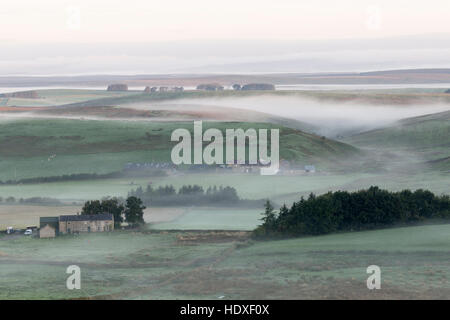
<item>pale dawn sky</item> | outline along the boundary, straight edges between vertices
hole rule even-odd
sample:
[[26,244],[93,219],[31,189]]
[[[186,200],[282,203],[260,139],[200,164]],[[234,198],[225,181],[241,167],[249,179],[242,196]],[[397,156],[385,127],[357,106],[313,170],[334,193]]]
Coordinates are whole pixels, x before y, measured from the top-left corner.
[[0,7],[0,75],[25,74],[143,73],[206,72],[293,72],[360,71],[394,68],[425,67],[450,67],[448,57],[450,53],[450,0],[314,0],[310,1],[288,0],[232,0],[222,1],[200,0],[178,0],[164,1],[142,0],[2,0]]

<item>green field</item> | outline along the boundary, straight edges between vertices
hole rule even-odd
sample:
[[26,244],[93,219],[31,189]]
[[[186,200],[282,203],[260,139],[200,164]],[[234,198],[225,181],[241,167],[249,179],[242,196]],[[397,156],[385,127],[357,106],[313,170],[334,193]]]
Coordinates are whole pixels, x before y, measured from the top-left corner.
[[[126,162],[170,162],[171,149],[177,143],[169,141],[172,131],[180,127],[193,131],[193,123],[181,122],[109,121],[51,119],[37,119],[33,120],[1,121],[0,134],[0,181],[78,173],[105,173],[121,170]],[[241,128],[268,129],[275,128],[280,129],[280,157],[306,164],[315,163],[317,167],[333,165],[336,160],[357,155],[359,150],[346,144],[288,128],[270,124],[233,122],[208,122],[203,124],[204,131],[212,127],[220,130]]]
[[[190,184],[197,184],[207,188],[211,186],[230,186],[235,187],[242,198],[249,199],[274,198],[285,195],[294,195],[307,194],[312,191],[328,190],[338,188],[347,184],[356,183],[362,178],[367,184],[377,176],[366,174],[344,175],[316,175],[294,176],[264,176],[253,174],[187,174],[162,177],[107,179],[28,184],[12,185],[0,185],[0,196],[4,197],[11,196],[18,198],[43,197],[51,197],[63,200],[79,200],[94,199],[106,196],[126,196],[128,192],[140,186],[145,188],[150,181],[153,186],[173,185],[177,188]],[[263,187],[270,184],[270,189]]]
[[67,104],[83,102],[83,101],[100,99],[105,98],[115,98],[140,94],[140,92],[132,92],[134,91],[124,92],[88,89],[42,89],[36,91],[39,97],[38,99],[15,98],[8,98],[7,103],[1,106],[33,107],[44,107]]
[[[144,215],[148,226],[141,231],[121,231],[44,239],[0,235],[0,299],[118,298],[123,299],[234,299],[344,299],[425,298],[450,299],[450,225],[431,225],[262,242],[251,240],[247,232],[258,226],[263,208],[244,209],[231,206],[229,208],[189,207],[165,208],[148,208]],[[37,224],[38,217],[77,213],[83,201],[110,196],[126,196],[129,191],[138,187],[172,185],[176,188],[186,185],[232,186],[243,199],[270,199],[276,205],[289,204],[312,192],[319,194],[332,190],[357,190],[374,185],[391,190],[425,188],[439,194],[448,192],[449,112],[402,120],[394,126],[370,131],[346,138],[340,142],[304,132],[308,125],[288,119],[278,119],[243,111],[240,116],[257,119],[249,122],[203,121],[204,129],[212,128],[280,128],[280,158],[294,161],[301,165],[314,164],[318,170],[315,174],[264,176],[253,174],[188,173],[182,170],[176,174],[162,177],[130,177],[44,183],[0,185],[0,198],[16,198],[47,197],[61,199],[66,206],[27,206],[2,202],[0,209],[0,227]],[[39,90],[40,99],[8,99],[7,106],[56,106],[39,112],[57,117],[72,116],[80,119],[22,119],[14,109],[15,120],[9,114],[0,120],[0,181],[83,173],[105,174],[122,170],[126,162],[170,162],[171,147],[170,136],[174,129],[187,128],[192,132],[193,122],[152,121],[148,110],[132,110],[132,103],[145,104],[169,99],[262,96],[267,95],[292,96],[343,103],[354,102],[393,104],[450,102],[450,96],[436,92],[402,91],[386,93],[374,91],[348,92],[301,92],[277,91],[268,93],[256,92],[172,92],[152,94],[69,89],[65,90]],[[382,272],[382,290],[370,291],[366,288],[366,267],[373,264],[380,265]],[[82,290],[68,291],[65,286],[67,266],[80,265],[82,272]],[[83,120],[84,115],[76,112],[86,112],[86,119],[95,115],[99,120]],[[118,119],[107,118],[114,108]],[[160,113],[162,119],[168,114]]]
[[[226,299],[372,299],[396,298],[401,299],[450,299],[450,253],[448,245],[450,241],[450,225],[435,225],[350,233],[286,240],[256,242],[250,241],[238,235],[224,240],[219,233],[162,233],[118,232],[107,234],[87,234],[79,236],[67,236],[49,240],[43,239],[20,238],[15,240],[0,239],[0,299],[116,298],[121,299],[216,299],[222,295]],[[366,288],[366,268],[373,263],[381,267],[381,290],[371,291]],[[68,276],[65,272],[67,267],[74,264],[81,268],[81,290],[67,290],[65,284]]]
[[260,223],[262,209],[217,208],[188,208],[185,213],[173,221],[151,225],[150,228],[156,230],[237,230],[250,231],[256,228]]
[[445,169],[450,169],[448,157],[450,157],[450,111],[406,119],[399,121],[396,125],[366,132],[344,139],[345,142],[358,146],[363,146],[366,148],[378,148],[409,152],[414,153],[420,156],[425,160],[443,160],[447,166]]

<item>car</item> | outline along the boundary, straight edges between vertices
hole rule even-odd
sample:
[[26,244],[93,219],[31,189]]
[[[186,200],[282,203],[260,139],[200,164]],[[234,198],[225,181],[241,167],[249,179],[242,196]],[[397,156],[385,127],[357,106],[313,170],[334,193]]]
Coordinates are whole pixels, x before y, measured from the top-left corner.
[[27,229],[24,233],[24,235],[32,235],[32,230],[31,229]]

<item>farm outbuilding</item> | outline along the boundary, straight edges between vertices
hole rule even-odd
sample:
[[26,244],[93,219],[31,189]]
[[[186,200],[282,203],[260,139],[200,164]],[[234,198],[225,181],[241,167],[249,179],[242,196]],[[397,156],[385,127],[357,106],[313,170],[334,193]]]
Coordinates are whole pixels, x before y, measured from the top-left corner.
[[42,238],[53,238],[58,235],[59,231],[59,217],[42,217],[40,218],[40,222],[39,237]]
[[42,238],[52,238],[56,237],[56,230],[53,226],[47,225],[44,226],[44,227],[40,229],[39,233],[39,237]]

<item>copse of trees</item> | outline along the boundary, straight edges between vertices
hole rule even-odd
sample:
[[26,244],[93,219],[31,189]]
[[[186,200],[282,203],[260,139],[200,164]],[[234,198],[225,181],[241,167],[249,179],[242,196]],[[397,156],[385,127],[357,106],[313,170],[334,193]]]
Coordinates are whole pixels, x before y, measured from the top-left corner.
[[46,205],[59,205],[63,203],[60,200],[52,198],[45,197],[41,197],[21,198],[17,199],[12,196],[10,196],[5,198],[1,197],[0,198],[0,204],[25,204]]
[[196,185],[185,185],[176,190],[172,185],[160,186],[158,188],[154,188],[150,185],[148,185],[145,190],[141,187],[131,191],[128,195],[140,198],[145,205],[165,206],[188,205],[194,205],[198,206],[207,205],[213,205],[218,206],[225,205],[229,206],[234,205],[250,204],[254,202],[253,200],[244,200],[240,199],[235,188],[227,186],[228,187],[210,187],[205,190],[202,186]]
[[261,225],[253,231],[256,237],[318,235],[342,231],[365,230],[385,227],[396,224],[417,222],[431,220],[450,220],[450,199],[448,195],[437,196],[427,190],[420,189],[415,191],[405,190],[398,192],[392,192],[373,186],[368,189],[355,192],[340,191],[327,193],[319,196],[312,194],[306,199],[302,198],[288,209],[284,204],[277,213],[268,200],[266,203]]
[[115,227],[120,227],[121,223],[125,221],[132,226],[136,226],[144,224],[143,214],[146,207],[142,205],[142,200],[136,197],[132,196],[127,198],[124,205],[123,200],[116,198],[108,198],[100,200],[95,200],[87,201],[84,205],[81,212],[82,215],[92,215],[106,213],[111,213],[114,217],[114,221]]

